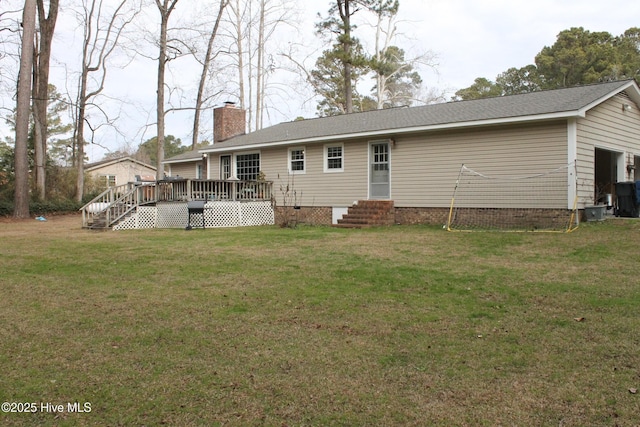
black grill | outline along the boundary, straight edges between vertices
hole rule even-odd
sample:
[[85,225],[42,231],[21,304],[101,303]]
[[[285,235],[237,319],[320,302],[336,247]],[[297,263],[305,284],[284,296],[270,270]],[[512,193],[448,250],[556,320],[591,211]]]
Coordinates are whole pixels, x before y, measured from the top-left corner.
[[188,215],[188,223],[185,230],[191,230],[192,228],[191,221],[192,215],[197,214],[201,215],[202,221],[202,227],[205,228],[205,218],[204,213],[206,201],[187,201]]

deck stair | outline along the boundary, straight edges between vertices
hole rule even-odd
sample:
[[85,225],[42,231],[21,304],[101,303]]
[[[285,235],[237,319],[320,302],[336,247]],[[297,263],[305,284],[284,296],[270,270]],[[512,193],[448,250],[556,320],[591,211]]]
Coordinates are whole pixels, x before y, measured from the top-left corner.
[[394,202],[389,200],[361,200],[354,205],[348,208],[348,213],[338,220],[334,226],[342,228],[364,228],[378,226],[387,226],[395,224]]
[[103,230],[110,229],[121,221],[135,213],[139,205],[138,194],[138,190],[136,187],[122,186],[111,187],[81,208],[83,215],[83,227],[96,230]]

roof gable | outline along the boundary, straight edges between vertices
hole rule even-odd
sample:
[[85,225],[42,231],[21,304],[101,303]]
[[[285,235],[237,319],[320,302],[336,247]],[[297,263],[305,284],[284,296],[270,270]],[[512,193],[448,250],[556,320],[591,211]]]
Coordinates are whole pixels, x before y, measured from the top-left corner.
[[130,162],[135,163],[141,166],[155,170],[156,170],[156,167],[135,159],[129,156],[119,158],[102,160],[97,162],[90,163],[85,166],[85,170],[89,171],[97,169],[119,163]]

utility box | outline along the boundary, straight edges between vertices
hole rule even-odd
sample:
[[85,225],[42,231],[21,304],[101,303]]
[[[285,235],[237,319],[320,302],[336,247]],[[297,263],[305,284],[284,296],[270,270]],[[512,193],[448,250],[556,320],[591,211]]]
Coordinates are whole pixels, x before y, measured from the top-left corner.
[[584,215],[587,222],[596,221],[601,221],[605,219],[605,213],[606,205],[597,205],[595,206],[585,206],[584,211]]

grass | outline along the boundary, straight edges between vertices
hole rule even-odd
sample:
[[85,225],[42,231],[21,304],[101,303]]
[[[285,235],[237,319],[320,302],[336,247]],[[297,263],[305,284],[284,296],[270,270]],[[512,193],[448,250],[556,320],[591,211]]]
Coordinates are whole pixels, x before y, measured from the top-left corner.
[[[584,225],[572,234],[448,233],[433,227],[407,226],[365,230],[302,227],[294,230],[268,227],[232,229],[131,231],[98,233],[81,230],[79,217],[55,217],[48,221],[0,221],[0,401],[38,403],[36,413],[0,413],[0,424],[7,426],[37,425],[182,426],[323,426],[388,425],[485,426],[507,425],[534,426],[640,426],[640,379],[640,290],[638,286],[640,221],[616,220]],[[66,404],[90,402],[91,412],[69,413]],[[65,411],[56,413],[39,410],[41,403],[64,404]]]

